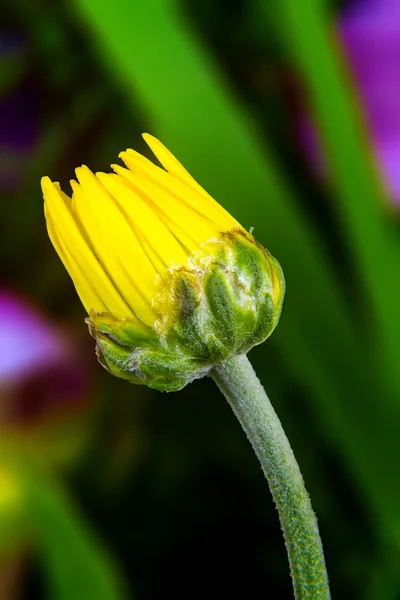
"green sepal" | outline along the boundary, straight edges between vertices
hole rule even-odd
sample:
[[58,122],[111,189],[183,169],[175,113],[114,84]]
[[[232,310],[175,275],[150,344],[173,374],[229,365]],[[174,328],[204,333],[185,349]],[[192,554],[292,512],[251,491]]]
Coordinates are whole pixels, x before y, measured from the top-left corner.
[[140,370],[140,377],[141,381],[150,387],[162,391],[178,391],[195,379],[200,378],[207,374],[209,367],[208,363],[202,366],[200,361],[181,355],[175,355],[171,353],[154,351],[149,349],[143,349],[135,352],[133,359]]
[[129,318],[119,319],[108,313],[99,313],[92,311],[90,317],[86,320],[91,334],[96,339],[96,353],[100,364],[115,376],[128,380],[133,383],[145,385],[161,391],[177,391],[194,379],[204,376],[210,367],[202,361],[186,356],[179,347],[175,353],[172,347],[166,346],[163,337],[136,318]]
[[[113,340],[104,335],[99,334],[96,338],[95,334],[96,344],[96,353],[99,363],[112,374],[118,377],[129,380],[133,383],[140,384],[144,383],[136,376],[134,371],[131,367],[131,357],[132,353],[126,346],[122,346]],[[97,330],[93,329],[92,328],[93,334]]]
[[102,313],[92,310],[86,321],[88,325],[90,334],[96,339],[100,334],[121,346],[129,348],[140,345],[158,345],[158,336],[154,329],[150,327],[137,317],[135,315],[128,318],[120,318],[116,319],[111,313]]

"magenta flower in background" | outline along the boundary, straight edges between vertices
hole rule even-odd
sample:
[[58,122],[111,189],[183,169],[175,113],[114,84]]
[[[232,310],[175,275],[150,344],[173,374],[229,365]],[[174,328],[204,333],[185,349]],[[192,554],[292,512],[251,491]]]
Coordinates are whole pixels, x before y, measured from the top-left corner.
[[76,342],[60,328],[52,324],[26,301],[9,291],[0,290],[0,426],[6,422],[22,424],[33,421],[57,410],[65,411],[80,404],[87,390],[87,379],[80,362]]
[[[389,196],[400,203],[400,0],[355,0],[348,4],[339,17],[338,24],[338,33],[359,100],[362,106],[373,149],[382,177],[383,182]],[[297,126],[302,145],[313,166],[318,173],[324,173],[325,166],[320,147],[314,128],[309,118],[303,116]]]
[[390,195],[400,203],[400,0],[357,0],[350,4],[340,18],[340,34],[351,71],[363,105],[377,160]]
[[2,291],[0,295],[0,386],[29,377],[39,370],[45,368],[51,363],[58,363],[65,355],[65,343],[44,318],[25,302],[14,294]]

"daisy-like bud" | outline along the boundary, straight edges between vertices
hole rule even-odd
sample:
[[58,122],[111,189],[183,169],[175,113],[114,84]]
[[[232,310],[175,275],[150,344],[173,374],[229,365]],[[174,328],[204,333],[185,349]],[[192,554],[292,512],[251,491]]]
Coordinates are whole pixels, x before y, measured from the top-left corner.
[[145,134],[144,138],[164,168],[160,168],[135,151],[128,150],[119,154],[127,168],[113,165],[114,174],[92,173],[85,165],[75,170],[78,181],[72,180],[72,199],[65,195],[58,185],[46,177],[42,181],[48,231],[52,242],[71,277],[89,316],[87,320],[91,334],[95,338],[98,359],[114,375],[161,390],[171,391],[180,389],[232,355],[245,353],[270,335],[279,320],[284,294],[284,278],[278,262],[239,223],[205,192],[166,148],[152,136]]

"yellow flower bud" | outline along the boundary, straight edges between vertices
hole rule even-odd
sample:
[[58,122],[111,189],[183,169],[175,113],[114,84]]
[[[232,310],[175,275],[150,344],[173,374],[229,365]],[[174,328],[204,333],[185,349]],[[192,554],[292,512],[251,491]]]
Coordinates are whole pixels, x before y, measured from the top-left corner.
[[192,379],[205,374],[217,360],[223,360],[231,353],[246,351],[269,335],[278,321],[284,293],[283,275],[277,261],[255,241],[253,237],[200,186],[165,147],[152,136],[145,134],[144,138],[164,168],[159,167],[135,151],[128,150],[119,154],[127,168],[113,165],[114,174],[93,173],[85,166],[76,169],[77,181],[71,180],[73,193],[71,199],[62,192],[58,183],[52,183],[48,177],[42,179],[47,227],[52,242],[71,277],[82,302],[90,316],[90,331],[95,338],[100,362],[114,374],[161,389],[177,389]]

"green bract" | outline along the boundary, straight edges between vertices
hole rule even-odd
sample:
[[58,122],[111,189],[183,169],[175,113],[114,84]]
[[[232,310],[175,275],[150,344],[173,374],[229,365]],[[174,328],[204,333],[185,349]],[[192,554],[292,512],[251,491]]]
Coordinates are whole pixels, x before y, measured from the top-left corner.
[[116,376],[163,391],[176,391],[195,379],[205,376],[211,368],[233,355],[244,354],[268,337],[277,325],[281,312],[285,288],[282,270],[276,259],[249,234],[241,230],[232,230],[206,243],[202,250],[191,255],[187,265],[167,270],[158,283],[154,307],[158,316],[153,327],[149,327],[137,318],[118,318],[109,313],[91,312],[87,321],[91,335],[95,338],[97,355],[101,364]]

